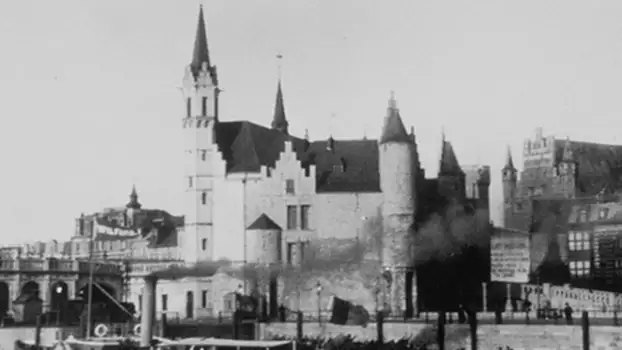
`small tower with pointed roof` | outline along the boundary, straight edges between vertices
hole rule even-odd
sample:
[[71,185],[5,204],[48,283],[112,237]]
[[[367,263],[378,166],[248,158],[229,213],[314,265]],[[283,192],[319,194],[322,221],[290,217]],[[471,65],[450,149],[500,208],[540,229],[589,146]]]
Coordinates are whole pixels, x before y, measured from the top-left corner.
[[202,5],[199,10],[198,20],[191,60],[186,69],[181,90],[184,98],[184,112],[182,122],[183,129],[185,166],[186,171],[184,182],[185,187],[184,204],[185,209],[184,214],[185,231],[183,243],[185,259],[191,262],[209,260],[213,258],[214,239],[213,234],[213,188],[214,178],[220,174],[218,165],[219,155],[216,143],[216,125],[218,121],[218,97],[219,91],[216,67],[212,65],[209,53],[204,13]]
[[279,79],[277,87],[276,102],[275,101],[274,114],[273,119],[271,125],[272,129],[277,130],[285,134],[288,134],[288,128],[289,124],[286,117],[283,97],[281,80]]
[[445,133],[443,131],[442,136],[441,153],[439,163],[438,177],[439,187],[439,194],[447,200],[455,200],[459,202],[463,201],[466,195],[465,190],[465,174],[460,165],[452,145],[445,137]]
[[386,301],[390,307],[390,312],[396,315],[411,314],[415,302],[412,298],[412,290],[407,291],[407,286],[415,287],[412,265],[413,259],[406,250],[414,221],[416,198],[416,157],[414,153],[413,137],[408,135],[401,118],[393,92],[390,97],[382,131],[379,141],[379,157],[380,185],[383,196],[382,210],[383,224],[383,235],[381,253],[381,262],[385,269],[391,273],[392,284],[385,286],[388,297]]
[[138,196],[135,185],[133,185],[132,190],[129,197],[130,199],[126,206],[125,218],[126,222],[126,226],[133,227],[136,221],[136,214],[140,211],[142,206],[138,200]]
[[510,219],[513,213],[513,209],[515,204],[517,193],[517,170],[514,165],[513,159],[510,147],[508,145],[507,150],[506,164],[502,169],[503,200],[504,227],[510,227]]

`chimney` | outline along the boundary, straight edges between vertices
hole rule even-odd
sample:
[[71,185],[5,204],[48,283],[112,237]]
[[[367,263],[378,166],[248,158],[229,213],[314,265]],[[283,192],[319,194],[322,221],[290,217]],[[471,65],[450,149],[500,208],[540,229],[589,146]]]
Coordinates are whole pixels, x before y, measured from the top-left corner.
[[156,304],[156,291],[157,277],[149,275],[144,278],[144,290],[142,304],[141,325],[140,336],[141,338],[140,347],[150,347],[153,336],[153,332]]
[[326,150],[330,152],[334,152],[335,150],[335,142],[332,136],[332,134],[327,141]]

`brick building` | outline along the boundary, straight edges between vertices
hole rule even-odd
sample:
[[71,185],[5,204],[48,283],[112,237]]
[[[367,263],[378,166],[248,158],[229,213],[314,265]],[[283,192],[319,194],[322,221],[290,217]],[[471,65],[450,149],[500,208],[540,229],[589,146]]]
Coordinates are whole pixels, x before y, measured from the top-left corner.
[[[571,282],[576,285],[612,290],[622,287],[617,281],[617,276],[622,273],[622,252],[620,222],[622,215],[620,200],[622,188],[622,146],[591,143],[556,139],[552,136],[544,137],[540,128],[534,137],[525,141],[523,168],[519,176],[509,152],[506,165],[502,170],[504,195],[504,227],[530,231],[532,236],[532,270],[541,280],[552,279],[560,283]],[[560,270],[545,272],[547,266],[564,264],[568,273],[566,277],[561,277]]]

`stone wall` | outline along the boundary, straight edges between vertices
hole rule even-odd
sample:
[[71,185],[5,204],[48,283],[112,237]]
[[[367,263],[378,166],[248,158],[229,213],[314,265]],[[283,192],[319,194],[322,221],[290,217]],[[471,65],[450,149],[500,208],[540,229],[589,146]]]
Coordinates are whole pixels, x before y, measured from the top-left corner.
[[[478,329],[478,350],[497,350],[499,346],[504,347],[508,346],[514,350],[527,349],[581,349],[582,341],[581,325],[570,326],[562,325],[480,325]],[[329,338],[348,333],[358,339],[365,340],[376,339],[377,332],[375,324],[370,324],[365,328],[358,326],[341,326],[330,324],[305,323],[302,328],[306,337],[322,337]],[[435,335],[434,326],[422,324],[387,323],[384,327],[384,336],[387,340],[411,337],[419,340],[419,342],[434,343]],[[590,327],[590,337],[591,349],[622,349],[622,334],[619,327],[606,326]],[[461,347],[470,348],[470,339],[468,325],[447,325],[446,332],[446,350],[457,349]],[[262,324],[260,328],[260,334],[264,339],[274,335],[295,337],[296,331],[296,323],[274,323],[268,325]]]
[[[35,327],[4,327],[0,329],[0,349],[15,349],[15,341],[19,340],[26,341],[33,341],[35,338]],[[40,344],[45,347],[51,347],[56,344],[59,340],[63,340],[72,334],[77,335],[79,331],[77,327],[45,327],[41,329]]]

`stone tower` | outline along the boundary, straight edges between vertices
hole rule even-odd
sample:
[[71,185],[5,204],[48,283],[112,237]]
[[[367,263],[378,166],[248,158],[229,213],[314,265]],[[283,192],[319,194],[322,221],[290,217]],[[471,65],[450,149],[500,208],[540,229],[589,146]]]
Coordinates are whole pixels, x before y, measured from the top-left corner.
[[502,170],[503,201],[503,215],[504,227],[509,227],[511,217],[513,213],[513,208],[515,204],[517,193],[517,169],[514,167],[513,160],[510,148],[508,146],[506,163]]
[[415,294],[409,290],[415,285],[410,250],[410,236],[414,218],[416,198],[416,185],[414,180],[416,168],[415,163],[413,138],[407,134],[392,93],[379,142],[379,153],[380,185],[383,196],[382,214],[383,220],[383,233],[381,257],[385,277],[384,306],[394,315],[400,315],[412,309],[413,302],[408,296]]
[[185,72],[182,85],[182,91],[185,103],[184,117],[182,122],[184,137],[185,177],[184,184],[186,189],[184,196],[185,215],[184,252],[185,259],[190,262],[213,259],[213,191],[215,172],[219,169],[215,166],[218,156],[215,137],[215,128],[218,121],[218,83],[216,67],[211,65],[209,55],[205,22],[202,7],[200,9],[192,59]]
[[558,165],[557,170],[558,174],[557,183],[554,184],[555,192],[567,198],[574,198],[576,190],[576,181],[578,172],[577,169],[577,163],[574,156],[574,151],[573,151],[571,142],[568,138],[564,145],[562,159]]

